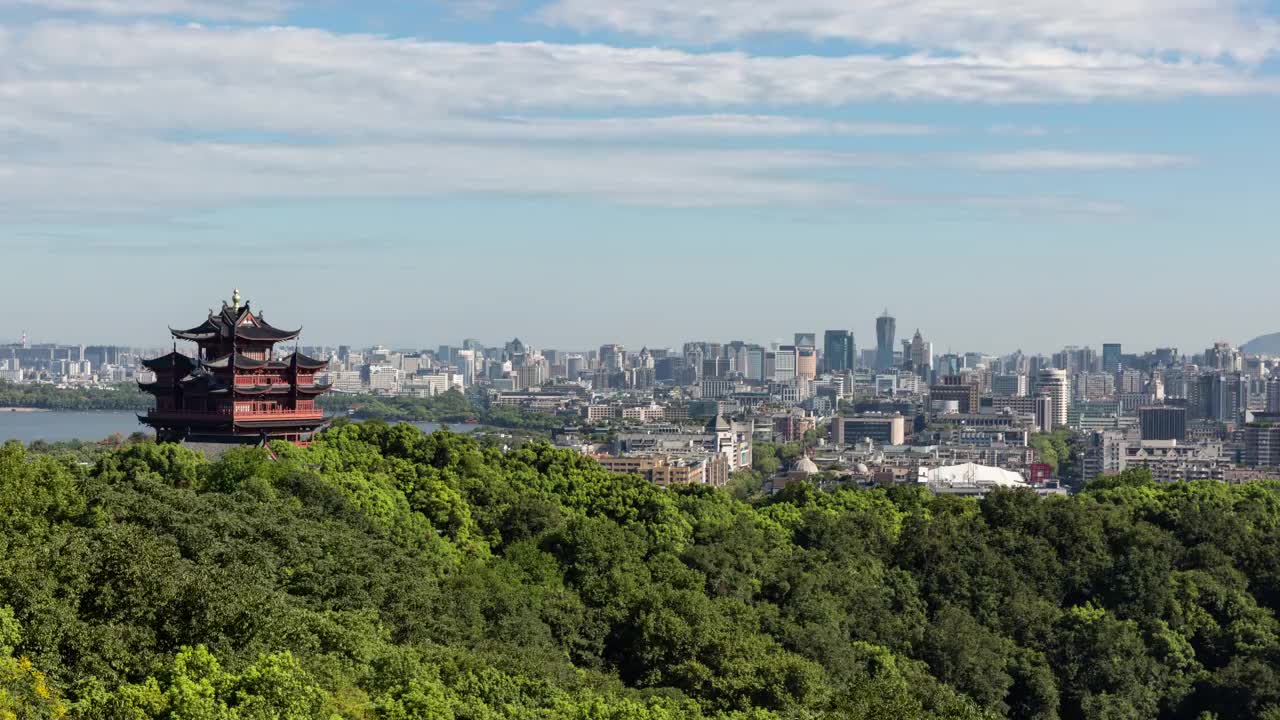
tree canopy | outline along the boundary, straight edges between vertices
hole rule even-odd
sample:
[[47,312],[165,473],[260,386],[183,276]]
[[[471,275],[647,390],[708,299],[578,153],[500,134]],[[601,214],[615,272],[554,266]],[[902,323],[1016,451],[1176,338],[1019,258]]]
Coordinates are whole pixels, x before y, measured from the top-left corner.
[[30,383],[18,384],[0,380],[0,407],[33,408],[51,410],[95,411],[100,410],[141,410],[154,405],[153,399],[139,390],[136,384],[123,384],[105,388],[59,388],[49,384]]
[[408,425],[339,422],[308,448],[238,449],[213,463],[180,446],[141,442],[93,454],[91,465],[65,452],[33,452],[14,442],[0,447],[0,718],[297,719],[844,720],[851,718],[1224,718],[1280,716],[1280,484],[1156,484],[1141,472],[1101,479],[1070,499],[1004,491],[979,500],[931,495],[915,488],[822,491],[803,482],[748,501],[705,487],[664,489],[604,471],[593,459],[539,443],[504,452],[445,431],[426,436]]
[[580,419],[575,413],[567,417],[529,411],[514,407],[489,404],[482,394],[469,396],[453,388],[447,392],[431,397],[331,394],[321,396],[319,403],[327,412],[350,413],[352,418],[364,420],[403,421],[449,423],[475,423],[502,428],[531,430],[545,433],[562,426],[567,421],[576,421]]

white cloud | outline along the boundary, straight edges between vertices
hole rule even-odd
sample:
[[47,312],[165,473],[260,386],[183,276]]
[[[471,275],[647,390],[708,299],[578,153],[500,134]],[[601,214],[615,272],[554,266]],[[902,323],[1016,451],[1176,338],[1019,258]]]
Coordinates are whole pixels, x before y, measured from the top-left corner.
[[[923,135],[937,130],[924,125],[863,123],[800,116],[836,106],[880,98],[1014,101],[1245,93],[1271,88],[1267,82],[1215,63],[1167,63],[1126,57],[1057,53],[1041,66],[976,58],[774,57],[539,43],[480,44],[424,42],[292,28],[209,28],[160,24],[81,24],[58,22],[0,31],[0,196],[9,212],[21,207],[111,207],[139,209],[279,197],[423,196],[454,192],[558,194],[664,206],[884,203],[886,197],[855,179],[858,169],[931,166],[992,169],[1161,167],[1163,160],[1043,153],[1029,157],[824,152],[784,149],[788,139],[827,136]],[[711,149],[704,145],[719,138],[747,138],[768,148]],[[753,113],[759,106],[794,109],[795,115]],[[679,148],[654,141],[680,140]]]
[[818,137],[829,136],[918,136],[935,134],[937,129],[927,125],[891,123],[859,123],[810,118],[770,115],[709,114],[649,117],[615,117],[574,119],[514,116],[492,120],[474,120],[459,124],[453,132],[464,136],[540,140],[613,140],[679,138],[726,138],[731,137],[754,138],[805,136]]
[[1056,51],[1010,57],[752,56],[741,53],[691,53],[675,50],[539,43],[475,44],[402,40],[292,28],[209,28],[150,25],[115,26],[48,23],[13,31],[0,44],[0,96],[27,112],[45,112],[110,125],[177,127],[247,127],[294,131],[411,131],[427,128],[444,116],[580,111],[597,113],[672,108],[684,111],[729,113],[759,106],[826,108],[874,100],[984,102],[1077,102],[1101,99],[1152,99],[1199,95],[1232,95],[1276,91],[1277,81],[1212,62],[1162,61],[1122,55]]
[[30,7],[52,12],[79,13],[121,17],[175,17],[227,21],[266,21],[279,19],[296,3],[283,0],[0,0],[0,7]]
[[951,158],[959,164],[985,170],[1141,170],[1163,169],[1189,166],[1194,162],[1188,157],[1164,154],[1077,152],[1050,150],[1025,150],[1015,152],[955,155]]
[[970,53],[1000,51],[1029,45],[1142,54],[1179,53],[1202,58],[1230,57],[1257,62],[1280,48],[1280,24],[1257,3],[1246,0],[952,0],[788,0],[779,3],[748,0],[556,0],[539,13],[543,21],[587,31],[601,29],[694,42],[722,41],[767,34],[795,34],[821,40],[838,39],[873,45],[895,45]]
[[[1032,152],[1024,156],[860,153],[755,149],[716,150],[700,148],[672,149],[611,145],[578,147],[431,142],[276,145],[219,143],[183,143],[142,140],[96,146],[74,143],[0,163],[0,198],[12,208],[38,206],[78,210],[109,207],[132,212],[156,207],[211,205],[268,198],[422,197],[456,193],[485,193],[596,197],[621,203],[673,207],[791,205],[850,205],[911,203],[911,197],[889,195],[846,178],[848,170],[957,167],[987,170],[1054,170],[1153,169],[1186,163],[1183,159],[1158,156]],[[1018,208],[1038,206],[1047,201],[1032,198]],[[968,202],[962,188],[950,200]]]
[[264,198],[418,197],[455,193],[485,193],[590,196],[624,203],[681,207],[861,202],[861,194],[853,184],[806,179],[804,171],[852,165],[860,161],[821,153],[778,151],[654,150],[650,148],[606,147],[573,150],[523,145],[511,147],[445,143],[352,144],[339,147],[147,142],[95,147],[77,146],[0,166],[0,197],[19,206],[56,202],[70,209],[111,207],[141,211],[156,206],[215,204]]

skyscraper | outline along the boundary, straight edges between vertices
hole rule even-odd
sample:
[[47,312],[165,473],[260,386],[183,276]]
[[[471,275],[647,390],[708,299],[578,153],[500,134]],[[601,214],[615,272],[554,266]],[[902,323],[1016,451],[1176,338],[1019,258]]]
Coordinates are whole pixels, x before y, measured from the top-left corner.
[[779,381],[787,381],[796,377],[797,373],[797,348],[794,346],[781,346],[773,353],[774,357],[774,369],[772,375],[772,379]]
[[609,344],[600,346],[598,357],[600,368],[615,372],[625,369],[625,351],[622,345],[614,344]]
[[1038,392],[1053,401],[1048,418],[1048,422],[1044,423],[1045,429],[1050,430],[1067,425],[1070,392],[1068,376],[1065,370],[1053,368],[1045,368],[1039,372]]
[[923,378],[928,379],[933,367],[933,355],[932,344],[925,341],[918,328],[909,344],[910,360],[917,374]]
[[808,348],[816,348],[816,333],[794,333],[794,343],[797,348],[807,347]]
[[1249,383],[1247,378],[1238,373],[1228,373],[1210,372],[1201,375],[1199,379],[1199,403],[1200,417],[1221,422],[1235,422],[1242,418],[1249,405]]
[[798,347],[796,349],[796,376],[810,379],[815,379],[817,374],[817,351],[812,347]]
[[1117,343],[1109,343],[1103,345],[1102,356],[1102,366],[1103,372],[1110,373],[1116,373],[1120,368],[1121,362],[1122,346]]
[[824,353],[827,372],[841,372],[853,369],[855,365],[855,350],[853,333],[846,330],[827,330],[824,335]]
[[894,342],[896,331],[896,320],[888,314],[887,308],[883,315],[877,318],[876,325],[877,343],[876,370],[882,371],[892,369],[894,365]]

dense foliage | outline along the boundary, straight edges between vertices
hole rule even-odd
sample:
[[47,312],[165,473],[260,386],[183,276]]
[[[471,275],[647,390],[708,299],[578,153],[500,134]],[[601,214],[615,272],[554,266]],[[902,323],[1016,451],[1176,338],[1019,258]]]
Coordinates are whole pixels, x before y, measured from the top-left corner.
[[560,427],[567,421],[577,421],[577,415],[566,418],[506,406],[490,405],[479,397],[470,397],[455,389],[440,395],[429,397],[330,394],[320,397],[320,406],[330,412],[340,414],[349,413],[354,419],[369,420],[480,424],[502,428],[547,431]]
[[135,384],[124,384],[108,388],[58,388],[52,385],[28,383],[18,384],[0,381],[0,407],[87,411],[110,410],[142,410],[154,405],[151,396],[142,393]]
[[707,718],[825,720],[868,718],[1280,718],[1280,484],[1155,486],[1139,473],[1099,481],[1073,498],[1004,492],[979,501],[929,495],[914,488],[821,492],[803,483],[748,503],[707,488],[664,490],[603,471],[592,459],[541,444],[503,453],[450,433],[425,436],[407,426],[338,423],[310,448],[238,449],[214,464],[181,447],[141,442],[100,456],[89,467],[59,454],[32,453],[15,442],[0,447],[0,718],[241,719],[292,718],[663,720]]
[[1064,478],[1074,478],[1076,474],[1077,454],[1072,444],[1078,441],[1073,431],[1068,428],[1059,428],[1050,433],[1042,433],[1031,435],[1028,445],[1037,451],[1037,456],[1042,463],[1049,465],[1056,476]]

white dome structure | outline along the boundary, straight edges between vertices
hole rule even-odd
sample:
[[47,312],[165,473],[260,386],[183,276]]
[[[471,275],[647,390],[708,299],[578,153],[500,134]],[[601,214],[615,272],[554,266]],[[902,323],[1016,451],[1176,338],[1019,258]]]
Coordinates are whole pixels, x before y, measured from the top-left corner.
[[793,472],[802,473],[809,475],[814,475],[821,472],[814,462],[807,456],[802,456],[795,464],[793,468]]

